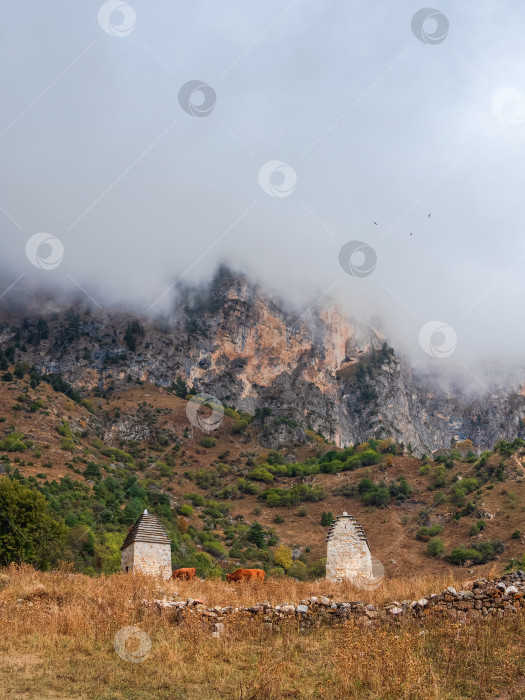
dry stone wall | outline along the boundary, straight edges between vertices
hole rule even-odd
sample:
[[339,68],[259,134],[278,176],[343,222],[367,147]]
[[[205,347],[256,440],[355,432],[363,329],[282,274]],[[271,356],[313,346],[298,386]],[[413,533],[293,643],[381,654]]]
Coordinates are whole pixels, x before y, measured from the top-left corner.
[[288,621],[292,621],[303,629],[324,625],[340,625],[353,621],[364,626],[371,626],[408,619],[423,621],[429,616],[441,616],[467,622],[482,620],[486,618],[513,616],[525,609],[525,572],[519,571],[507,575],[496,581],[481,580],[475,581],[470,589],[458,591],[451,586],[441,593],[417,600],[393,601],[385,605],[379,606],[357,602],[336,602],[326,596],[313,596],[302,601],[297,605],[289,603],[273,606],[267,601],[251,607],[206,607],[202,600],[190,598],[184,601],[166,600],[143,601],[145,606],[172,614],[174,622],[183,622],[187,616],[197,616],[211,623],[214,636],[220,634],[227,620],[239,617],[258,619],[263,622],[271,629],[277,629]]

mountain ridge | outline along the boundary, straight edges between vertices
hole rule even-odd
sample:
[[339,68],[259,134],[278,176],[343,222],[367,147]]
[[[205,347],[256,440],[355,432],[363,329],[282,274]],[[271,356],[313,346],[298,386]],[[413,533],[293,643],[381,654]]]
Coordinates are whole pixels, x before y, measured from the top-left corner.
[[[0,309],[0,342],[2,347],[15,346],[17,360],[27,363],[43,373],[60,374],[81,393],[104,395],[127,385],[148,381],[166,388],[180,380],[195,393],[204,392],[243,412],[269,406],[275,416],[295,421],[304,429],[312,429],[341,447],[370,438],[393,438],[420,454],[449,446],[454,440],[471,439],[480,449],[491,447],[498,438],[511,439],[525,436],[525,398],[522,387],[500,392],[500,396],[467,397],[441,388],[414,374],[408,361],[389,347],[387,337],[379,327],[366,326],[349,317],[334,306],[310,307],[300,315],[243,276],[221,267],[209,285],[181,287],[170,315],[153,319],[130,311],[94,310],[84,301],[62,309],[46,300],[43,311],[26,316],[12,308]],[[291,436],[281,428],[272,435],[266,430],[266,447],[283,447]]]

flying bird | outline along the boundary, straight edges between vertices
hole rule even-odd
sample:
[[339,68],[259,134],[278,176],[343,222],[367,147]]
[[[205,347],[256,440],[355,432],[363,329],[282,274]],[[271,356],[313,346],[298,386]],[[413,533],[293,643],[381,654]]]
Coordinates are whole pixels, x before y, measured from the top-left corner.
[[428,216],[429,219],[431,217],[431,213],[429,213]]
[[374,225],[378,226],[376,225],[378,225],[377,222],[374,221],[374,223],[373,221]]
[[410,235],[411,236],[414,234],[411,232]]

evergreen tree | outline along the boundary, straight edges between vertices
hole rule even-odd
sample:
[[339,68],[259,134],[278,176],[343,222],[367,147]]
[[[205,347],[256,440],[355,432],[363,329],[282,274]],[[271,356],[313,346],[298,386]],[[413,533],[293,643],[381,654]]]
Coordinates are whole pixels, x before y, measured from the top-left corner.
[[334,520],[334,519],[333,515],[331,511],[327,512],[322,512],[321,519],[321,525],[324,526],[330,526]]
[[248,532],[247,538],[249,542],[256,545],[259,548],[265,548],[265,537],[264,528],[256,520],[251,526]]

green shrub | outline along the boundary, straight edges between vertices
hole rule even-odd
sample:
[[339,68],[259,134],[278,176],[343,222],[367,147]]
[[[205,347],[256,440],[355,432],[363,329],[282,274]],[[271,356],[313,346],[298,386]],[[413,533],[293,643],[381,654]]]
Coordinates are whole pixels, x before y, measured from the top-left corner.
[[308,513],[306,508],[305,507],[301,507],[298,511],[297,514],[299,517],[303,517],[307,516]]
[[373,489],[367,492],[362,495],[362,502],[366,505],[382,507],[387,505],[390,500],[390,494],[389,489],[385,487],[378,486]]
[[291,565],[287,571],[287,575],[298,580],[303,581],[308,577],[308,569],[307,565],[303,562],[299,560],[295,560]]
[[324,578],[326,574],[326,560],[327,559],[323,558],[309,564],[307,570],[307,578]]
[[388,504],[390,500],[390,490],[382,483],[377,485],[369,478],[363,478],[358,485],[358,491],[361,496],[361,500],[365,505],[378,506],[383,506]]
[[72,453],[76,452],[76,446],[72,439],[68,437],[64,437],[61,441],[61,449],[68,451]]
[[389,490],[390,496],[399,500],[404,500],[412,492],[412,488],[405,477],[401,476],[396,483],[396,481],[392,480],[389,485]]
[[521,535],[521,531],[520,530],[516,530],[512,533],[511,537],[514,539],[520,539]]
[[438,488],[444,487],[446,484],[446,469],[441,463],[435,467],[433,475],[433,485]]
[[259,499],[265,501],[267,505],[271,507],[282,506],[290,507],[298,504],[301,502],[317,502],[326,498],[326,493],[323,487],[319,485],[313,487],[308,484],[296,484],[290,489],[271,488],[264,491],[259,495]]
[[416,539],[427,542],[432,538],[439,534],[443,531],[443,526],[436,524],[429,527],[421,527],[416,533]]
[[453,496],[453,500],[456,505],[460,506],[464,505],[466,495],[470,493],[475,490],[478,486],[478,480],[474,478],[468,479],[461,479],[453,486],[452,490]]
[[521,447],[525,446],[525,441],[517,437],[512,443],[504,440],[498,440],[494,446],[494,450],[499,452],[505,456],[510,456],[517,450]]
[[429,541],[427,547],[427,553],[431,556],[437,558],[443,556],[445,550],[445,546],[443,542],[440,538],[436,537],[432,537]]
[[525,568],[525,554],[523,555],[522,555],[521,559],[513,558],[511,559],[505,569],[505,571],[512,571],[518,569],[524,570]]
[[225,548],[221,542],[215,541],[208,541],[203,544],[204,549],[213,556],[217,558],[226,558],[227,552]]
[[199,443],[202,447],[209,448],[215,447],[217,445],[218,441],[217,439],[212,437],[206,436],[205,436],[200,439]]
[[8,452],[23,452],[27,451],[28,447],[28,442],[23,440],[25,437],[23,433],[15,431],[6,436],[3,440],[0,440],[0,448]]
[[486,524],[485,521],[480,519],[473,523],[470,529],[470,535],[473,536],[478,534],[478,533],[486,528]]
[[236,485],[240,492],[252,495],[255,495],[259,493],[259,488],[257,485],[250,482],[240,477],[237,481]]
[[61,425],[56,428],[57,432],[64,437],[66,437],[73,438],[73,434],[69,426],[69,425],[68,421],[64,420],[63,420],[61,424]]
[[474,549],[468,549],[463,547],[459,547],[452,550],[448,557],[451,563],[458,565],[464,565],[467,561],[471,561],[473,564],[477,564],[481,563],[481,554]]
[[498,540],[493,541],[480,542],[472,545],[472,547],[460,547],[453,549],[448,558],[453,564],[460,565],[465,564],[468,560],[475,564],[481,564],[495,559],[497,555],[504,551],[504,545]]
[[156,466],[159,471],[160,476],[165,478],[169,478],[173,477],[174,472],[173,470],[173,466],[171,466],[163,462],[157,462]]
[[185,493],[184,498],[191,501],[194,507],[201,507],[205,505],[205,499],[202,495],[198,494],[190,493],[191,494],[186,494]]
[[178,510],[179,510],[179,514],[188,517],[192,516],[192,515],[194,511],[192,507],[193,506],[187,505],[189,504],[185,504],[181,506],[180,506]]
[[84,477],[87,479],[96,479],[101,477],[101,469],[97,464],[93,462],[89,462],[86,467],[84,471]]
[[269,483],[274,480],[273,474],[264,467],[260,466],[249,472],[247,476],[252,480],[261,481]]

